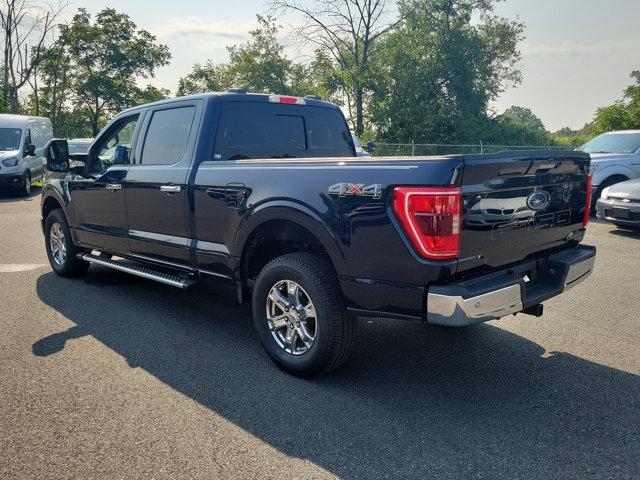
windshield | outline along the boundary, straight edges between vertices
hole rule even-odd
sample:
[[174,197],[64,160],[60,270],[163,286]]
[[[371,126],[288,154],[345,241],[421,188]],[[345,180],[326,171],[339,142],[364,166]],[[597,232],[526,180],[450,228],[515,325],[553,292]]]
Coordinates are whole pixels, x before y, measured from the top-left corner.
[[21,135],[22,133],[21,129],[7,128],[0,128],[0,151],[8,151],[19,150],[20,142]]
[[594,154],[601,153],[626,154],[632,154],[640,149],[640,133],[629,133],[621,134],[605,133],[584,144],[580,149],[588,153]]

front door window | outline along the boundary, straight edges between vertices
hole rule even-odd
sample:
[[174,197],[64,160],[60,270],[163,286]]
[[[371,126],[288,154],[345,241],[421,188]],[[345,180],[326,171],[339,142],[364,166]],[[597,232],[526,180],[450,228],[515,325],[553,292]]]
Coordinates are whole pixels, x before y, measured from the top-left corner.
[[99,176],[105,173],[108,168],[115,164],[128,164],[130,159],[131,149],[131,145],[138,118],[138,115],[121,120],[116,127],[103,138],[96,148],[97,154],[96,158],[91,167],[89,174]]

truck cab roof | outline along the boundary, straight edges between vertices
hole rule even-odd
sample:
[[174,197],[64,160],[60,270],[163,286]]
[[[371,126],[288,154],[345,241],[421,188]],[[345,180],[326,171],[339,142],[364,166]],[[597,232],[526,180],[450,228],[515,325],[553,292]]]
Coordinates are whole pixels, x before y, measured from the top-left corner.
[[[269,94],[246,92],[244,90],[234,89],[232,91],[220,92],[209,92],[173,98],[136,106],[120,113],[123,114],[134,112],[140,109],[173,103],[187,100],[200,99],[207,101],[236,102],[240,102],[287,103],[291,104],[295,103],[304,105],[334,109],[339,110],[338,106],[330,102],[326,101],[310,96],[302,97],[274,94]],[[273,100],[276,98],[286,100],[280,102]],[[294,103],[293,99],[297,100]]]

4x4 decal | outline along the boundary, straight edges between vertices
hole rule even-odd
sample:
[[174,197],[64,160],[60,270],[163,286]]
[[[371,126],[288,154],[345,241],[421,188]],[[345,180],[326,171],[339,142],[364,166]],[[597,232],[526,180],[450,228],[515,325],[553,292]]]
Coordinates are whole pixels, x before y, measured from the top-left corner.
[[353,195],[356,196],[368,196],[377,199],[382,197],[382,184],[373,184],[369,185],[352,183],[337,183],[329,187],[328,192],[331,195],[336,195],[340,197],[344,197]]

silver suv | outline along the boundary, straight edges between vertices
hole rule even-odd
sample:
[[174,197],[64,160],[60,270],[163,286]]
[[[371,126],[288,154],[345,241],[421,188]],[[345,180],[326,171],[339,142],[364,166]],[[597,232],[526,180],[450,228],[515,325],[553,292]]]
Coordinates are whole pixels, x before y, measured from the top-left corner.
[[579,148],[591,155],[591,169],[593,190],[592,205],[596,204],[597,199],[601,197],[602,191],[606,188],[618,183],[631,179],[640,178],[640,130],[624,130],[605,133],[600,135]]

